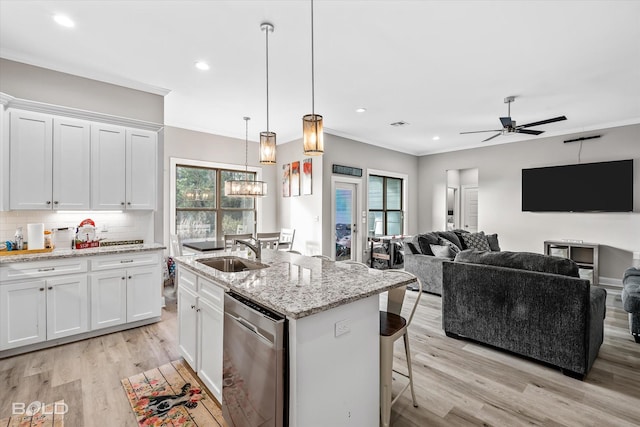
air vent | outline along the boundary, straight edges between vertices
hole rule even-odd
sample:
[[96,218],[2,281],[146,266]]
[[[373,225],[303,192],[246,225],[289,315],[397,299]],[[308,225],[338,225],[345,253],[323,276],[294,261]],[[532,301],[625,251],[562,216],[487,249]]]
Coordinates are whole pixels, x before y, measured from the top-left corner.
[[398,121],[390,124],[392,126],[397,127],[401,127],[410,124],[404,121]]

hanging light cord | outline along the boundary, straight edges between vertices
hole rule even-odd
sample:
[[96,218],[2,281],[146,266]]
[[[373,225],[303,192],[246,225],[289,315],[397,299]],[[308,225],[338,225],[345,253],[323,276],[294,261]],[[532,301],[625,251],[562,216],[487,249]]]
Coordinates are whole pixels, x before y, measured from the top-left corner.
[[316,116],[315,115],[314,106],[314,100],[315,96],[314,89],[314,22],[313,15],[314,17],[313,10],[313,0],[311,0],[311,45],[312,61],[311,59],[312,67],[312,74],[311,72],[312,78],[312,115]]
[[248,121],[251,119],[248,117],[244,117],[245,122],[246,126],[245,143],[245,180],[248,181]]
[[267,128],[267,132],[269,132],[269,45],[268,38],[269,30],[268,26],[265,30],[266,36],[266,93],[267,111],[266,116]]

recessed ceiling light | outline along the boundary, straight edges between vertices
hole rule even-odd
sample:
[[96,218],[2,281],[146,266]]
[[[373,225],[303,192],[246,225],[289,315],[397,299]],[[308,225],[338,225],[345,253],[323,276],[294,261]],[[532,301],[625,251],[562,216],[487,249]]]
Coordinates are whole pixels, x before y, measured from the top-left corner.
[[67,16],[66,15],[56,14],[53,18],[55,22],[64,27],[71,28],[75,27],[75,23]]
[[439,136],[435,136],[431,139],[435,141],[436,141],[440,139],[440,137]]
[[202,61],[197,61],[194,66],[200,70],[201,70],[205,71],[210,69],[210,67],[206,62]]
[[359,113],[362,113],[367,111],[366,108],[365,108],[359,107],[361,108],[357,108],[355,111]]

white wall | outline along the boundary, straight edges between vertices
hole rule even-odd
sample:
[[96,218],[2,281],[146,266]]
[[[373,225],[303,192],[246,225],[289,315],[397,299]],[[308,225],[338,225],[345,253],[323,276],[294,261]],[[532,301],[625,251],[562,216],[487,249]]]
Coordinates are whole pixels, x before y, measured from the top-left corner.
[[[367,169],[371,169],[407,175],[405,208],[408,219],[405,234],[415,234],[418,230],[418,191],[422,184],[419,180],[418,169],[418,157],[394,151],[325,133],[325,144],[323,185],[322,216],[324,220],[322,224],[323,255],[331,256],[331,245],[335,244],[331,221],[332,198],[331,189],[331,176],[342,176],[332,174],[332,164],[363,168],[362,189],[363,210],[366,210],[367,190],[366,173]],[[360,245],[364,253],[362,260],[367,258],[366,232],[360,234]],[[366,227],[361,226],[360,230],[366,230]],[[442,193],[444,199],[445,192],[444,187]],[[444,215],[444,205],[442,207]]]
[[[277,146],[277,180],[278,184],[277,191],[277,216],[280,228],[295,228],[294,249],[306,255],[322,254],[322,225],[324,219],[322,209],[323,185],[323,172],[324,156],[304,156],[301,139]],[[300,161],[302,166],[302,159],[312,159],[312,194],[288,197],[282,197],[282,188],[283,166],[295,161]]]
[[627,159],[634,158],[634,213],[534,213],[521,211],[521,169],[526,168],[578,163],[579,143],[562,143],[579,135],[569,135],[561,137],[552,137],[420,157],[418,178],[420,186],[418,228],[420,232],[443,229],[445,222],[446,170],[478,168],[479,198],[479,229],[489,233],[498,233],[502,250],[525,251],[543,253],[543,240],[568,239],[579,239],[600,244],[600,275],[605,278],[620,279],[626,267],[631,265],[632,251],[640,251],[640,125],[599,130],[588,134],[601,134],[602,138],[583,141],[581,156],[581,163]]
[[[170,158],[173,157],[244,166],[245,162],[245,141],[240,139],[232,138],[167,126],[164,130],[163,178],[164,188],[164,220],[163,224],[164,236],[164,241],[168,242],[168,236],[170,228],[169,221]],[[258,158],[258,144],[249,140],[248,157],[248,165],[262,168],[262,180],[267,182],[268,197],[260,198],[258,204],[259,210],[258,231],[269,232],[279,230],[279,226],[276,222],[276,199],[280,193],[280,188],[275,166],[260,165]],[[239,120],[238,126],[245,126]]]

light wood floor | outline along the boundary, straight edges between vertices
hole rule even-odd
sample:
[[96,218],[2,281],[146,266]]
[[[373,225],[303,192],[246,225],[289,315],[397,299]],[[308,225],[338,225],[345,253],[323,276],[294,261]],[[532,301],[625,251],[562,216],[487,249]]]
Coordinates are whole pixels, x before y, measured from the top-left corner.
[[[640,424],[640,344],[636,344],[628,331],[627,313],[618,308],[608,306],[605,324],[605,340],[592,370],[583,382],[564,376],[556,369],[468,341],[447,338],[441,329],[441,297],[424,294],[410,330],[418,408],[412,406],[408,390],[393,407],[392,426],[454,426],[479,425],[510,426],[531,425],[560,426],[631,426]],[[63,398],[71,410],[64,421],[67,427],[136,426],[135,421],[120,383],[120,379],[177,359],[175,301],[163,311],[163,321],[157,324],[0,360],[0,418],[10,416],[11,402],[54,401]],[[396,351],[397,367],[404,366],[403,346],[398,344]],[[410,306],[417,294],[409,291],[405,307]],[[397,379],[397,389],[401,387],[403,379]]]

